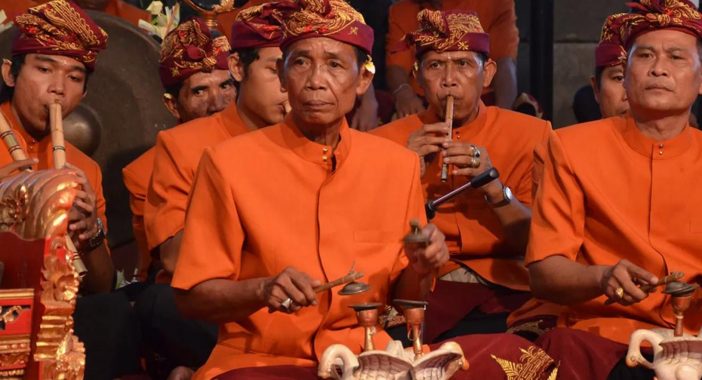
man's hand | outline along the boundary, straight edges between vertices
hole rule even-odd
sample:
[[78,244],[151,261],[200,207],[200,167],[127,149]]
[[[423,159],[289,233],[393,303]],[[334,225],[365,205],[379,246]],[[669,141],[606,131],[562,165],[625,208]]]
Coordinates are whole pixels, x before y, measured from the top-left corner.
[[648,297],[648,294],[639,288],[640,285],[654,285],[658,284],[658,278],[654,275],[644,269],[637,266],[627,260],[623,259],[613,266],[604,268],[602,272],[600,283],[602,292],[613,301],[625,305],[629,305],[637,303]]
[[359,106],[354,114],[351,124],[351,128],[361,131],[368,131],[378,127],[378,103],[375,96],[375,92],[370,89],[361,97]]
[[67,163],[66,167],[75,173],[77,177],[77,181],[82,189],[77,191],[73,206],[69,212],[69,222],[68,229],[71,237],[77,248],[81,252],[88,247],[89,240],[98,233],[97,217],[96,195],[83,171],[73,165]]
[[[288,313],[292,313],[299,310],[303,307],[317,304],[316,295],[314,287],[321,285],[320,281],[312,279],[306,274],[291,267],[287,267],[282,272],[275,276],[265,279],[259,288],[259,297],[271,312],[276,310]],[[284,303],[288,304],[286,308]]]
[[401,118],[424,111],[425,109],[422,99],[418,96],[410,86],[405,84],[398,88],[394,94],[395,102],[395,118]]
[[30,168],[39,161],[35,159],[25,159],[27,160],[14,161],[0,168],[0,180],[12,174],[13,172],[27,168]]
[[[465,176],[469,179],[487,170],[493,166],[486,148],[473,144],[457,141],[450,141],[443,144],[444,151],[443,156],[443,162],[453,165],[452,175]],[[480,189],[487,195],[489,199],[500,199],[502,196],[503,185],[499,179],[489,182]]]
[[421,233],[429,238],[429,243],[426,247],[415,245],[406,245],[405,250],[414,271],[421,275],[427,275],[440,268],[448,261],[449,257],[448,249],[445,243],[445,236],[434,224],[428,224],[422,229]]
[[412,133],[408,138],[407,147],[411,150],[417,153],[420,159],[420,165],[421,175],[424,175],[426,167],[425,156],[432,153],[436,153],[442,150],[442,144],[450,140],[448,136],[449,129],[445,122],[441,122],[437,123],[424,125]]

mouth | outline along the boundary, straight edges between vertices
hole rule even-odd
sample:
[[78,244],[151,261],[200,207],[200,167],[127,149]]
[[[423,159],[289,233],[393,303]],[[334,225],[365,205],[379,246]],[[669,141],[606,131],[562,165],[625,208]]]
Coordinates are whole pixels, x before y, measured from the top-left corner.
[[660,91],[673,92],[672,89],[662,85],[653,85],[645,87],[645,90],[650,91]]
[[332,104],[328,102],[317,100],[312,100],[310,101],[306,101],[302,103],[304,109],[314,111],[323,110],[328,108],[332,106]]

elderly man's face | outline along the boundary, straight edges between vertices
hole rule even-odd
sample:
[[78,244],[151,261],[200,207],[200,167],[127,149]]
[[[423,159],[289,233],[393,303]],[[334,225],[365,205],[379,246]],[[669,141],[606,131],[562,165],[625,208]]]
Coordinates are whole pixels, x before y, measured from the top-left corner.
[[596,78],[592,77],[592,87],[601,112],[602,117],[605,118],[624,115],[628,112],[629,106],[625,90],[622,83],[624,79],[624,66],[620,64],[615,66],[607,67],[602,71],[599,82],[596,82]]
[[444,116],[447,95],[452,95],[454,99],[454,120],[466,120],[475,114],[483,89],[490,85],[496,70],[496,64],[488,58],[487,63],[483,61],[478,53],[467,51],[449,51],[440,53],[435,51],[429,51],[423,55],[419,64],[418,73],[419,82],[422,86],[431,109],[439,115]]
[[654,113],[662,115],[675,114],[689,110],[696,98],[702,91],[702,73],[697,45],[697,38],[680,31],[669,29],[663,29],[646,33],[636,38],[630,52],[624,81],[624,85],[629,101],[630,107],[634,113]]
[[193,119],[211,115],[222,110],[228,105],[236,99],[236,90],[233,79],[230,78],[229,71],[217,69],[210,72],[201,72],[193,74],[185,80],[178,94],[177,100],[166,98],[165,102],[168,109],[180,122],[186,122]]
[[70,57],[54,55],[34,54],[26,54],[24,62],[16,78],[12,76],[10,61],[4,61],[2,68],[2,73],[5,84],[14,88],[12,103],[17,115],[25,128],[38,134],[49,134],[49,104],[56,102],[61,104],[64,117],[74,110],[83,98],[87,74],[84,64]]
[[364,94],[371,82],[373,75],[358,65],[354,46],[325,37],[304,39],[294,43],[287,49],[281,81],[283,86],[287,91],[294,119],[309,126],[327,126],[339,122],[353,107],[357,96]]

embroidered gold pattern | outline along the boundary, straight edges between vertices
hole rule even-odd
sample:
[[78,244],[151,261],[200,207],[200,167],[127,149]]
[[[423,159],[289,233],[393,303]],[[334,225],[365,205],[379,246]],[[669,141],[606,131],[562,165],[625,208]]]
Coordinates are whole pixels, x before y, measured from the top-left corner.
[[553,360],[547,353],[535,346],[531,346],[527,350],[520,348],[522,354],[518,362],[514,362],[504,359],[499,358],[494,355],[490,355],[500,366],[506,374],[508,380],[540,380],[547,376],[546,380],[556,380],[558,369]]
[[450,14],[444,17],[441,11],[435,11],[426,9],[419,12],[418,17],[420,26],[419,31],[408,34],[409,42],[417,44],[419,46],[432,46],[433,49],[440,52],[456,47],[460,50],[469,50],[471,46],[463,39],[467,34],[474,33],[485,33],[477,17],[473,14],[456,13]]
[[[292,36],[296,36],[307,33],[314,32],[322,36],[334,34],[356,22],[365,23],[363,16],[343,0],[299,0],[300,8],[298,11],[287,14],[285,18],[280,19],[285,34]],[[278,12],[278,17],[282,16]]]
[[203,26],[195,20],[191,20],[181,24],[177,28],[167,35],[162,44],[160,60],[162,63],[170,59],[173,59],[171,71],[172,76],[178,76],[181,70],[200,70],[209,71],[213,69],[217,63],[216,57],[223,52],[228,52],[231,48],[229,43],[225,36],[221,36],[211,39],[202,29]]
[[[87,63],[94,62],[98,53],[92,49],[103,45],[107,38],[106,32],[98,27],[99,37],[85,19],[65,0],[56,0],[32,8],[26,13],[20,14],[15,20],[17,25],[22,29],[23,33],[37,40],[41,46],[57,51],[84,51],[81,60]],[[46,20],[38,16],[42,15]]]
[[645,25],[650,24],[653,28],[678,27],[682,27],[694,31],[698,36],[702,36],[702,18],[699,12],[694,8],[688,2],[680,0],[641,0],[640,3],[633,3],[632,6],[634,13],[630,13],[625,17],[625,21],[619,30],[621,39],[625,44],[628,39]]

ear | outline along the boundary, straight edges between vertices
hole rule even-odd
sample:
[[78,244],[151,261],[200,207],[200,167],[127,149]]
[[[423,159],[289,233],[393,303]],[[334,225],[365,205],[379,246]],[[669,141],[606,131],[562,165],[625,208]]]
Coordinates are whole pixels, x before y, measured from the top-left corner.
[[15,79],[11,72],[12,63],[11,61],[7,59],[3,59],[2,65],[0,69],[2,75],[2,79],[5,85],[9,87],[14,87],[16,82],[16,77]]
[[238,53],[235,52],[228,56],[228,66],[230,73],[234,80],[238,82],[242,82],[244,75],[244,69],[242,64]]
[[595,76],[591,76],[590,79],[590,84],[592,88],[594,96],[595,99],[598,104],[600,103],[599,98],[599,87],[597,82]]
[[358,84],[356,88],[356,92],[357,96],[361,96],[365,94],[372,82],[374,74],[364,67],[362,67]]
[[489,58],[488,58],[483,65],[483,88],[488,88],[491,84],[497,70],[497,66],[496,62]]
[[164,105],[173,116],[178,120],[180,120],[180,115],[177,104],[175,100],[172,95],[168,93],[164,93],[163,96]]
[[287,92],[285,76],[285,63],[284,58],[282,59],[278,59],[276,62],[277,71],[281,87],[281,92]]

